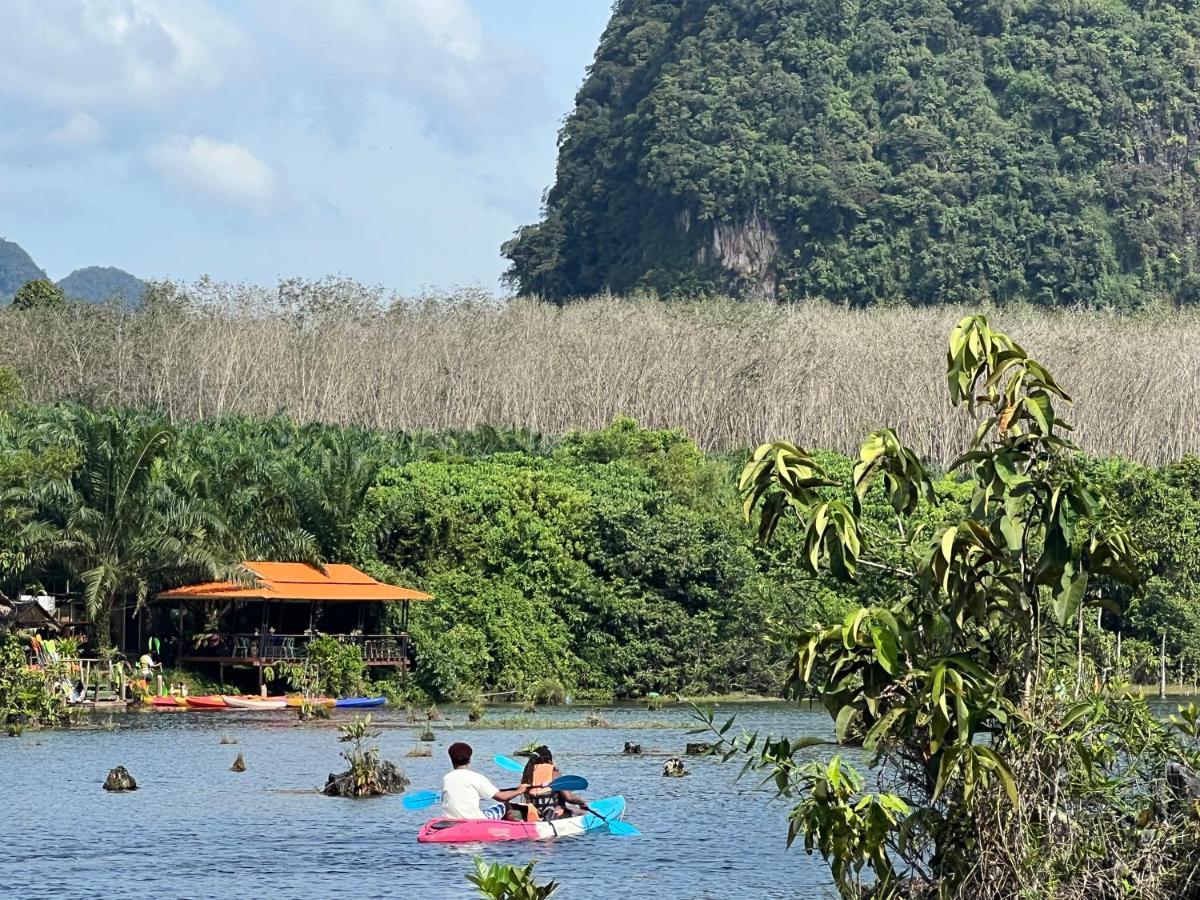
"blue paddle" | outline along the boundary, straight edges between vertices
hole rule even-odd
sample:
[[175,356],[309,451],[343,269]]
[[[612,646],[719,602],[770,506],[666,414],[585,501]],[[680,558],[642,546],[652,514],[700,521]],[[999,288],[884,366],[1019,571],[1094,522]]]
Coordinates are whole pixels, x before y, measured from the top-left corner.
[[[405,795],[402,802],[405,808],[411,810],[418,810],[428,808],[440,800],[441,793],[433,791],[422,791]],[[553,791],[579,791],[586,790],[588,786],[587,780],[579,776],[564,775],[552,781],[548,786]]]
[[495,755],[495,763],[501,768],[510,771],[520,773],[524,771],[524,765],[518,761],[509,757],[499,754]]
[[403,806],[407,809],[414,810],[425,809],[437,802],[440,798],[440,793],[432,791],[423,791],[410,794],[406,794],[403,800]]
[[585,829],[591,831],[601,827],[597,822],[602,822],[612,834],[619,836],[638,836],[642,833],[635,827],[616,818],[610,818],[604,813],[619,815],[624,805],[622,801],[618,807],[613,801],[621,798],[608,798],[589,804],[589,811],[583,822]]

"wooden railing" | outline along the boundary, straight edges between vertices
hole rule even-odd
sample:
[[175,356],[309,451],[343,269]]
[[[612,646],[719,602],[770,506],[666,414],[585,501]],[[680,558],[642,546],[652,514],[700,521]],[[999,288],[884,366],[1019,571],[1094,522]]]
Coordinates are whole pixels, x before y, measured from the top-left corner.
[[[303,660],[307,655],[308,645],[317,635],[312,633],[294,634],[253,634],[217,633],[202,636],[198,643],[183,650],[181,656],[194,659],[205,658],[235,660],[288,661]],[[360,646],[365,662],[399,661],[407,658],[408,638],[406,634],[377,635],[344,634],[331,636],[338,642]]]

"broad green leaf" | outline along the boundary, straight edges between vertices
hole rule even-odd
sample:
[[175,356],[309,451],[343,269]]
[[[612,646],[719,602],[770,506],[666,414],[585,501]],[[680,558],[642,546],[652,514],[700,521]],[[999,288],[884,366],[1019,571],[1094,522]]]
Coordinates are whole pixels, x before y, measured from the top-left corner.
[[1075,617],[1082,603],[1088,582],[1088,572],[1083,572],[1073,577],[1069,569],[1063,573],[1062,588],[1054,599],[1054,609],[1056,620],[1060,626],[1064,626]]
[[892,676],[897,676],[900,671],[899,651],[895,636],[892,631],[883,626],[874,626],[871,631],[872,640],[875,646],[875,657],[883,669]]

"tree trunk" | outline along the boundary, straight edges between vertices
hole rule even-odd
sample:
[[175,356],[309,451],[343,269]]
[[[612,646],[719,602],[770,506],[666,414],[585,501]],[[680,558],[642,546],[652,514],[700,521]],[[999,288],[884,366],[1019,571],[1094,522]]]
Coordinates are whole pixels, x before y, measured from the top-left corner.
[[1166,634],[1164,630],[1161,637],[1160,654],[1160,672],[1159,695],[1160,699],[1165,699],[1166,695],[1166,667],[1165,646]]

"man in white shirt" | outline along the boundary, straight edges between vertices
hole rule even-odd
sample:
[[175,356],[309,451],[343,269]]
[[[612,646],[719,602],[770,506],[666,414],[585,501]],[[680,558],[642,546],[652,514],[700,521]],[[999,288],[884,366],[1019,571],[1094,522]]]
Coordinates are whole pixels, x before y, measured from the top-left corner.
[[469,768],[473,751],[467,743],[457,742],[449,746],[448,753],[454,769],[443,777],[442,800],[444,817],[456,819],[481,819],[489,817],[480,808],[480,800],[487,799],[504,802],[523,794],[529,785],[522,784],[512,790],[500,790],[485,776]]

